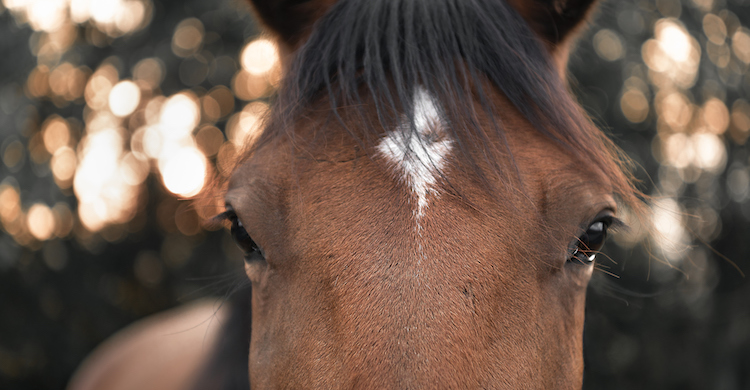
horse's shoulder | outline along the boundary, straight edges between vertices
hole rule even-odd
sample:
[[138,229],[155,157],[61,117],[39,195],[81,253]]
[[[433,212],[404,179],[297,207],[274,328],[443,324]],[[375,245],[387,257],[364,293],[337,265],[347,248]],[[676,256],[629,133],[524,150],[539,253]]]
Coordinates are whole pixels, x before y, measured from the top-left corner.
[[152,389],[187,389],[197,377],[210,356],[218,333],[226,318],[227,310],[219,306],[215,300],[204,300],[150,316],[128,327],[111,337],[88,356],[71,380],[68,390],[108,389],[112,390],[129,389],[147,390]]

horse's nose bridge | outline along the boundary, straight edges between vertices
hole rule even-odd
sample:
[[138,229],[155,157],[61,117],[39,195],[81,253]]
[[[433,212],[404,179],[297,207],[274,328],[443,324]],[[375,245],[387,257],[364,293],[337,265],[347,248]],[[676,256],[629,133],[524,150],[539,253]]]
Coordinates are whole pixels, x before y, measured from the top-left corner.
[[422,383],[430,372],[454,370],[459,362],[466,361],[466,346],[475,344],[470,335],[475,334],[476,327],[474,307],[470,287],[462,286],[459,280],[447,280],[446,275],[451,275],[435,263],[444,263],[446,259],[430,259],[413,250],[410,254],[392,258],[375,267],[363,265],[355,292],[344,293],[347,299],[358,303],[347,305],[347,313],[342,313],[342,323],[350,327],[344,331],[353,336],[350,350],[361,364],[372,372],[373,377],[397,377],[400,383]]

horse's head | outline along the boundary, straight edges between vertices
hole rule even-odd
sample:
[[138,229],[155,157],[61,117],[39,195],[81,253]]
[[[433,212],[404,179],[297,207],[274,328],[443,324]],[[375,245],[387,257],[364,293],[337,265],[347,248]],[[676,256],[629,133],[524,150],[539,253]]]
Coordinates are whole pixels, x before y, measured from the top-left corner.
[[265,130],[231,176],[226,199],[233,236],[246,255],[246,272],[252,283],[252,328],[249,371],[252,387],[321,388],[579,388],[582,380],[582,343],[585,291],[608,227],[616,221],[616,199],[633,202],[635,193],[617,163],[614,149],[574,103],[562,82],[571,34],[588,14],[592,0],[535,0],[253,0],[256,11],[285,47],[285,78]]

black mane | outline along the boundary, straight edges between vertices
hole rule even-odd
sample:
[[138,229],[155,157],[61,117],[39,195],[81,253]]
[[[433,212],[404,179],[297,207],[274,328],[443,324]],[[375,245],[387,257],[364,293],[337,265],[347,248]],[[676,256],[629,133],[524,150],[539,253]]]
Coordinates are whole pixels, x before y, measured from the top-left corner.
[[[499,165],[499,152],[512,156],[506,145],[493,145],[488,138],[488,131],[494,131],[503,139],[504,130],[500,119],[488,98],[488,89],[497,88],[535,128],[580,158],[594,163],[608,176],[622,176],[609,140],[594,126],[570,96],[544,44],[518,12],[504,1],[494,0],[341,0],[317,23],[309,39],[296,53],[286,79],[282,84],[269,124],[259,144],[282,133],[294,132],[293,121],[317,100],[327,96],[331,104],[331,112],[341,121],[341,107],[356,111],[365,129],[365,139],[360,139],[357,132],[346,129],[363,144],[370,141],[385,129],[395,129],[405,118],[413,124],[412,102],[415,87],[421,86],[442,103],[440,108],[453,126],[445,130],[456,142],[464,158],[471,160],[470,150],[480,150],[500,176],[505,176]],[[476,112],[482,110],[495,125],[490,129],[482,129],[476,121]],[[370,123],[365,119],[374,107],[380,123]],[[368,106],[361,96],[363,88],[369,93]],[[622,184],[615,188],[626,189]]]

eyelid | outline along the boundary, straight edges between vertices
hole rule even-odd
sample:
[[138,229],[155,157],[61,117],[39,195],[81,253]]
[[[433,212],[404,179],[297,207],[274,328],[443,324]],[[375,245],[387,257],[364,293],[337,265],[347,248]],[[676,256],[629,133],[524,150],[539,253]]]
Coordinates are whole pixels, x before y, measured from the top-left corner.
[[626,231],[630,230],[630,226],[628,225],[622,220],[614,216],[610,216],[609,219],[610,223],[609,224],[609,229],[619,230],[623,230]]
[[588,221],[585,226],[582,226],[584,231],[588,230],[590,226],[598,222],[604,222],[608,229],[620,229],[622,228],[627,229],[628,227],[622,220],[618,218],[614,215],[614,211],[610,209],[606,209],[598,214],[593,218]]
[[223,226],[225,222],[232,222],[238,218],[234,210],[231,206],[227,204],[225,211],[213,217],[207,221],[207,224],[214,227]]

